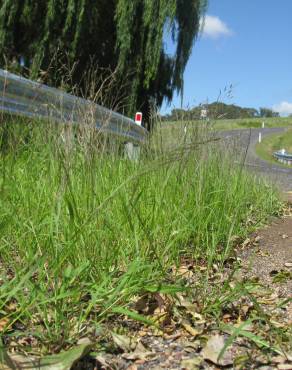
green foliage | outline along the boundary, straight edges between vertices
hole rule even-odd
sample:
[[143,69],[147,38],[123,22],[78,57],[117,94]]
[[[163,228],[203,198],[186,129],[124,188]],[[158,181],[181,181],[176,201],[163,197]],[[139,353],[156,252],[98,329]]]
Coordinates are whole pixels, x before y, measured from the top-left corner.
[[213,119],[231,119],[250,118],[254,118],[259,116],[259,112],[253,108],[248,108],[242,107],[232,104],[228,104],[221,102],[213,102],[213,103],[201,105],[188,110],[180,109],[173,109],[170,115],[165,116],[164,119],[169,121],[174,120],[196,120],[200,119],[202,109],[208,110],[207,111],[208,118]]
[[274,112],[272,109],[266,108],[261,107],[259,113],[260,117],[268,118],[273,117],[279,117],[279,113],[278,112]]
[[[84,72],[93,66],[102,70],[117,71],[117,85],[120,98],[126,97],[124,104],[127,108],[127,113],[131,114],[138,109],[148,115],[151,104],[160,106],[164,98],[170,99],[175,91],[180,92],[183,87],[183,73],[192,49],[193,43],[199,31],[200,19],[206,9],[206,0],[161,0],[157,1],[141,0],[134,1],[124,0],[46,0],[38,1],[24,0],[2,0],[0,8],[0,62],[2,66],[7,64],[10,69],[15,70],[15,66],[23,73],[37,79],[42,71],[46,71],[45,82],[59,86],[64,78],[64,65],[74,66],[71,71],[70,82],[71,86],[77,84],[84,94]],[[166,32],[171,32],[176,49],[174,56],[167,55],[164,46]],[[19,66],[20,57],[25,63],[24,69]],[[125,75],[129,81],[124,83]]]
[[[172,285],[166,272],[175,265],[179,265],[182,257],[189,256],[195,263],[205,261],[209,267],[214,263],[223,264],[230,252],[232,235],[245,236],[249,229],[245,220],[253,220],[255,226],[275,210],[278,204],[274,193],[248,175],[236,164],[232,163],[212,144],[201,146],[196,143],[204,141],[204,133],[193,132],[193,141],[186,150],[181,149],[158,156],[151,152],[144,155],[139,163],[132,163],[120,157],[115,153],[108,154],[97,149],[94,133],[84,135],[73,127],[51,126],[43,122],[31,123],[27,126],[20,122],[16,124],[10,123],[15,127],[5,139],[0,133],[0,139],[5,140],[5,149],[0,154],[0,206],[0,247],[1,261],[0,312],[9,317],[9,323],[18,320],[46,346],[44,353],[55,347],[62,348],[75,341],[84,334],[84,327],[90,329],[114,313],[126,312],[122,308],[134,297],[146,291],[171,291],[166,285]],[[6,304],[12,300],[17,306],[15,311],[9,312]],[[185,287],[177,280],[171,288],[174,292]],[[172,143],[177,143],[178,139],[175,135]],[[3,330],[9,332],[10,326]]]
[[221,102],[215,102],[208,104],[200,105],[191,109],[186,110],[184,109],[173,109],[170,115],[166,115],[163,119],[168,121],[185,120],[196,120],[200,119],[202,109],[206,109],[208,113],[208,118],[213,119],[232,119],[253,118],[260,117],[265,118],[280,117],[279,113],[267,108],[260,108],[259,112],[256,108],[250,108],[242,107],[232,104],[228,104]]

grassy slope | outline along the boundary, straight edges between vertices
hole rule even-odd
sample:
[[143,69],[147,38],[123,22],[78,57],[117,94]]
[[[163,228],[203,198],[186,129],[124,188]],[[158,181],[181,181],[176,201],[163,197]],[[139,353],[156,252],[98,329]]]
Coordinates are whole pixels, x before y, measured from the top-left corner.
[[291,129],[286,132],[281,134],[278,134],[270,135],[263,139],[262,143],[261,144],[257,144],[256,149],[257,154],[263,159],[264,159],[271,162],[275,162],[280,163],[273,158],[273,153],[281,149],[286,149],[287,152],[292,153],[292,131]]
[[[182,143],[191,135],[195,127],[207,127],[212,130],[232,130],[254,128],[258,128],[262,127],[262,123],[265,122],[265,128],[282,127],[287,127],[292,126],[292,117],[285,118],[279,117],[277,118],[268,118],[264,119],[260,118],[246,119],[213,120],[208,123],[204,121],[164,121],[157,125],[156,131],[153,139],[160,145],[162,145],[167,148],[171,147],[178,142]],[[159,137],[163,137],[163,142],[160,141]]]
[[[201,138],[195,132],[192,150],[158,154],[146,153],[140,163],[131,163],[115,154],[97,151],[96,135],[87,132],[81,137],[69,130],[51,128],[43,124],[28,126],[14,124],[8,131],[2,130],[2,139],[0,191],[0,267],[0,312],[9,318],[8,325],[2,328],[2,333],[13,335],[12,322],[21,320],[23,330],[30,331],[43,347],[43,351],[52,351],[57,344],[61,348],[72,343],[85,333],[85,327],[94,328],[117,309],[131,301],[134,297],[146,291],[163,290],[164,285],[183,284],[180,280],[170,281],[167,272],[170,267],[180,264],[182,256],[204,264],[209,268],[215,261],[220,267],[231,253],[231,240],[234,235],[244,236],[278,208],[277,197],[271,189],[267,192],[249,175],[223,157],[210,145],[195,145]],[[216,310],[224,310],[224,304],[220,303]],[[12,302],[15,309],[10,309]],[[217,294],[221,295],[219,286]]]
[[[211,127],[215,129],[222,130],[242,129],[247,128],[258,128],[262,127],[262,123],[265,122],[265,127],[271,128],[272,127],[277,127],[292,126],[292,118],[290,117],[286,118],[282,117],[278,117],[274,118],[267,118],[233,119],[229,119],[211,120],[210,123]],[[161,124],[165,129],[169,126],[176,126],[177,128],[191,125],[192,124],[201,124],[202,121],[181,121],[183,122],[175,121],[166,121]]]
[[278,118],[261,118],[247,119],[225,120],[218,120],[214,122],[214,129],[226,130],[233,129],[255,128],[259,128],[262,127],[262,123],[264,122],[265,123],[265,127],[269,128],[276,127],[292,126],[292,118],[288,117],[290,118],[276,117]]

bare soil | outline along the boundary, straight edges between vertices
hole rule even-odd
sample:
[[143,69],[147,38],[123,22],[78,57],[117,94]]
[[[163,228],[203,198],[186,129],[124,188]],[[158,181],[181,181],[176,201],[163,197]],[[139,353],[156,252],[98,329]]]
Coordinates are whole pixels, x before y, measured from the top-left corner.
[[[263,229],[254,234],[253,238],[259,242],[257,244],[243,250],[240,254],[243,269],[242,274],[248,277],[257,277],[260,283],[264,284],[268,287],[272,288],[279,298],[292,298],[292,216],[287,216],[282,219],[277,219]],[[286,314],[292,322],[292,301]]]

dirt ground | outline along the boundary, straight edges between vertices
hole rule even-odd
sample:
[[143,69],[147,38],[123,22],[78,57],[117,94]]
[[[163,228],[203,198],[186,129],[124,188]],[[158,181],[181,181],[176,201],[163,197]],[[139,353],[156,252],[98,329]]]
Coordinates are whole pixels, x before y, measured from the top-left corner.
[[[273,289],[279,298],[292,298],[292,216],[287,216],[282,219],[276,219],[269,225],[255,233],[253,236],[258,242],[256,246],[247,248],[240,253],[242,261],[243,274],[249,277],[256,277],[267,286]],[[290,304],[287,314],[292,323],[292,301]]]

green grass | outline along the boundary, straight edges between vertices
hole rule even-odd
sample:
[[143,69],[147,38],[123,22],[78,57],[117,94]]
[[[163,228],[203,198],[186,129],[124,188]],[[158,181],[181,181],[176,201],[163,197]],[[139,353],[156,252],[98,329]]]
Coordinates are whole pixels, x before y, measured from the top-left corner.
[[264,121],[265,127],[268,128],[281,127],[292,126],[292,118],[290,117],[287,118],[283,117],[276,117],[274,118],[255,118],[251,119],[219,120],[214,121],[213,125],[214,129],[223,130],[240,129],[257,128],[261,128]]
[[[163,121],[158,124],[154,132],[154,140],[161,146],[162,144],[166,148],[171,148],[179,142],[182,144],[193,132],[197,128],[203,128],[203,130],[207,127],[208,131],[227,130],[258,128],[262,127],[263,120],[266,128],[281,127],[287,127],[292,126],[292,118],[275,117],[274,118],[233,119],[228,119],[212,120],[208,123],[205,121]],[[163,143],[159,142],[161,137],[163,137]]]
[[[265,127],[269,128],[278,127],[284,127],[292,125],[292,117],[274,117],[272,118],[255,118],[233,119],[223,119],[211,120],[209,124],[212,128],[219,130],[247,129],[248,128],[261,128],[264,121]],[[195,124],[201,125],[203,121],[197,120],[199,121],[164,121],[161,123],[162,127],[166,129],[170,126],[184,127],[185,125],[189,126],[190,125],[197,125]]]
[[[290,128],[289,130],[283,133],[279,134],[273,134],[266,137],[262,140],[262,143],[258,144],[257,143],[256,150],[258,156],[267,161],[280,164],[277,160],[273,157],[273,153],[278,150],[285,149],[288,153],[292,153],[292,131]],[[281,164],[281,165],[286,166],[282,164]]]
[[180,265],[182,257],[210,267],[216,262],[220,267],[232,252],[232,240],[234,235],[243,237],[279,209],[277,194],[269,187],[245,172],[240,166],[232,164],[211,144],[201,145],[207,136],[195,130],[187,151],[182,148],[164,153],[161,147],[145,151],[138,163],[130,162],[120,155],[120,146],[114,151],[100,150],[105,142],[94,131],[55,127],[45,123],[12,123],[1,125],[0,185],[0,319],[7,318],[7,324],[2,330],[3,335],[16,337],[25,333],[38,341],[38,351],[49,352],[68,347],[87,333],[95,332],[101,323],[141,294],[150,291],[185,289],[182,282],[171,279],[168,272],[171,267]]

